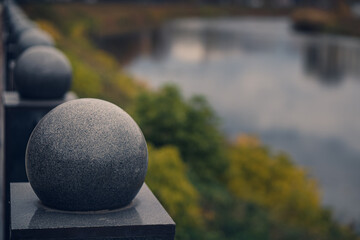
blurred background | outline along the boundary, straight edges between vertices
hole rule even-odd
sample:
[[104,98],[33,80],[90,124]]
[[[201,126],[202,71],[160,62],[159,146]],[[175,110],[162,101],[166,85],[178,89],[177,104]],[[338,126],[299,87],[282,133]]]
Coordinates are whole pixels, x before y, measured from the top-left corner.
[[360,124],[360,1],[348,0],[134,0],[103,1],[88,0],[84,1],[18,1],[20,5],[39,26],[53,36],[57,45],[69,57],[74,69],[73,90],[81,97],[92,97],[105,99],[115,103],[130,113],[140,126],[148,142],[150,155],[147,183],[177,223],[176,239],[359,239],[360,229]]

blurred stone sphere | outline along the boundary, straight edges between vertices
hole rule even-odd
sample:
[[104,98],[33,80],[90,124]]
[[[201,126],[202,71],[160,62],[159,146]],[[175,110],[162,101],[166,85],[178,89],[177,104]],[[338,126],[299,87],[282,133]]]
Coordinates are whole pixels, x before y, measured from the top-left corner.
[[66,93],[70,89],[72,78],[72,68],[67,58],[58,50],[52,47],[44,46],[35,46],[29,48],[19,56],[14,69],[14,82],[19,93],[22,98],[33,99],[62,99]]
[[34,46],[54,46],[54,42],[51,36],[45,32],[41,30],[36,28],[32,28],[23,32],[19,37],[16,48],[16,56],[18,56],[27,49]]

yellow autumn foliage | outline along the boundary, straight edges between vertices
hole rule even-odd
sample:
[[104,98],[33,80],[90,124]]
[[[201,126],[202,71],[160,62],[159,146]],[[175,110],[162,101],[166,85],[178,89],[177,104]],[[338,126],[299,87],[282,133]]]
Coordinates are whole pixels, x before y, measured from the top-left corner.
[[284,154],[271,154],[255,137],[247,136],[241,136],[230,148],[229,153],[230,167],[228,171],[228,189],[239,198],[256,203],[269,208],[276,218],[285,220],[294,224],[306,225],[319,219],[320,199],[316,182],[308,176],[307,171],[291,163],[289,157]]
[[204,228],[202,210],[199,204],[200,200],[200,197],[198,192],[189,180],[187,176],[187,168],[180,156],[178,149],[173,146],[166,146],[159,148],[155,148],[149,145],[149,162],[147,175],[145,181],[158,199],[172,217],[176,223],[176,239],[191,239],[197,235],[202,235],[201,232]]
[[181,158],[179,152],[176,147],[171,146],[167,146],[156,149],[150,146],[149,149],[149,162],[148,171],[146,179],[146,182],[165,207],[174,218],[181,222],[185,222],[190,225],[201,225],[201,211],[199,205],[199,194],[187,177],[186,172],[186,167]]

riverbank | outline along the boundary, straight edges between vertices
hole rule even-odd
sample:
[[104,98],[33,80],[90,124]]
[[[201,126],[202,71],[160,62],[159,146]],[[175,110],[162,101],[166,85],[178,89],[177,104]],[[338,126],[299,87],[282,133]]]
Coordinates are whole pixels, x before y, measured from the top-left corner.
[[[141,30],[157,28],[158,26],[167,21],[179,18],[192,17],[215,18],[213,17],[232,16],[286,16],[291,13],[291,9],[283,9],[249,8],[229,6],[201,5],[177,4],[125,4],[113,3],[105,3],[89,4],[77,3],[35,4],[29,4],[23,6],[31,17],[35,19],[49,19],[60,23],[59,28],[66,31],[74,20],[80,20],[86,23],[89,28],[91,34],[97,37],[104,37],[117,35],[132,32],[137,32]],[[73,10],[69,11],[70,7]]]
[[[110,2],[90,4],[71,2],[72,3],[32,4],[26,4],[23,6],[26,10],[34,19],[50,19],[57,22],[61,22],[59,27],[66,32],[74,19],[80,20],[86,24],[90,35],[97,38],[116,36],[157,28],[167,21],[182,18],[196,17],[209,18],[236,16],[288,16],[293,22],[294,29],[304,32],[317,32],[357,36],[360,36],[360,29],[357,27],[360,23],[360,19],[353,16],[348,6],[343,6],[336,9],[324,9],[308,7],[296,8],[250,8],[237,6],[225,5],[215,6],[217,5],[181,4],[126,4]],[[67,11],[70,7],[73,11]]]
[[291,14],[291,18],[295,29],[303,32],[318,33],[325,33],[341,35],[360,36],[360,30],[358,27],[360,24],[360,19],[355,17],[350,11],[349,9],[343,11],[327,10],[316,8],[300,8],[295,10]]

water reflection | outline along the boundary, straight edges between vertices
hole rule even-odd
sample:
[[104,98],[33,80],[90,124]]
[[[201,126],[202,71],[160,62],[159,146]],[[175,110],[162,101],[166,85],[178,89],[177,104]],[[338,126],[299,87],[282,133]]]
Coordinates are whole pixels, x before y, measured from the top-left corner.
[[359,77],[360,61],[360,48],[359,41],[355,39],[351,39],[332,37],[321,36],[314,39],[309,40],[304,43],[304,65],[305,71],[311,75],[314,75],[317,79],[325,84],[338,84],[348,76]]
[[360,93],[359,69],[360,59],[360,40],[353,38],[326,36],[304,36],[292,31],[289,19],[279,18],[242,18],[238,19],[222,19],[210,20],[192,19],[180,20],[169,23],[155,33],[148,32],[137,37],[149,40],[145,52],[142,47],[128,59],[127,70],[139,78],[148,80],[155,87],[167,82],[174,82],[181,86],[187,96],[198,93],[206,95],[212,105],[223,119],[225,132],[232,138],[241,133],[255,133],[266,143],[276,149],[281,149],[290,153],[298,163],[309,168],[319,181],[323,190],[325,204],[334,207],[338,218],[346,222],[356,221],[360,222],[360,209],[357,205],[360,201],[360,191],[358,187],[360,180],[358,172],[360,168],[360,129],[357,121],[360,117]]
[[96,44],[101,48],[113,54],[118,60],[122,64],[126,64],[132,61],[136,56],[140,55],[145,55],[150,54],[154,57],[159,56],[159,58],[164,51],[158,51],[160,48],[157,46],[163,46],[162,41],[161,32],[158,30],[151,30],[153,31],[134,32],[127,34],[111,36],[104,37],[95,39]]

